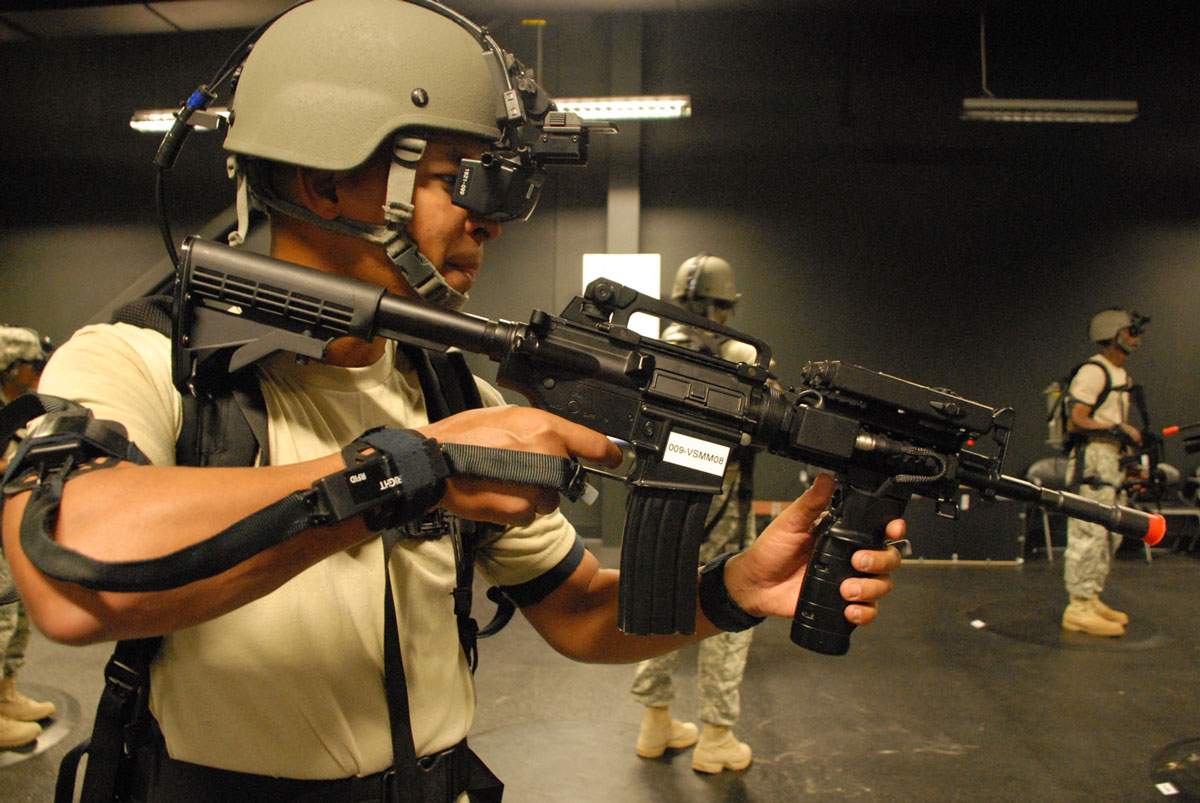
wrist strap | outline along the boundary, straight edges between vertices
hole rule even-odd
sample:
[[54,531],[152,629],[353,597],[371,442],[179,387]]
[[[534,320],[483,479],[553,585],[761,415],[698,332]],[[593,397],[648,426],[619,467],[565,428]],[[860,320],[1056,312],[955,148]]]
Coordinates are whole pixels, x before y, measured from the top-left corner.
[[318,515],[325,518],[324,523],[339,522],[362,513],[365,525],[374,532],[404,524],[419,517],[438,502],[444,492],[449,469],[437,442],[416,431],[379,427],[367,431],[341,451],[348,468],[316,481],[312,486],[317,498]]
[[728,632],[740,632],[753,627],[764,621],[766,617],[752,616],[742,609],[730,596],[724,578],[725,562],[741,552],[727,552],[710,561],[701,569],[698,594],[701,610],[712,623],[722,630]]

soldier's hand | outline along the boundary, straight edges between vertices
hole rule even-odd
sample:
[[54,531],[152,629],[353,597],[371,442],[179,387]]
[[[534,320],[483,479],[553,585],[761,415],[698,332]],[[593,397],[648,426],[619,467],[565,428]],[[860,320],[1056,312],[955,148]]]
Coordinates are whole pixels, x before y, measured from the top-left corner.
[[[466,411],[419,428],[422,433],[439,441],[581,458],[612,467],[619,465],[622,459],[622,451],[602,434],[552,414],[532,408],[508,405]],[[449,480],[441,505],[457,515],[471,519],[510,525],[530,524],[537,515],[553,512],[560,505],[558,492],[550,488],[474,478],[459,477]]]

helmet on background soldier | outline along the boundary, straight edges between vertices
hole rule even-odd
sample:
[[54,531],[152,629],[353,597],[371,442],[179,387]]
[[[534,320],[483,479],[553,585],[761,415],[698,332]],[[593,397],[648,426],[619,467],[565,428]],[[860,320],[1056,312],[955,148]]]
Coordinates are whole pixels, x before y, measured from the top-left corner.
[[27,327],[6,325],[0,325],[0,378],[6,383],[11,382],[31,390],[35,389],[42,370],[53,348],[49,338],[41,336],[37,331]]
[[1115,307],[1106,309],[1096,314],[1092,319],[1089,326],[1089,337],[1092,342],[1099,344],[1112,343],[1128,353],[1137,348],[1137,341],[1130,338],[1139,338],[1150,318],[1133,311]]
[[724,259],[704,252],[684,261],[677,270],[671,293],[671,299],[693,312],[707,316],[713,305],[730,311],[741,297],[736,288],[732,266]]
[[1109,308],[1098,313],[1092,318],[1089,328],[1089,337],[1092,342],[1103,343],[1113,340],[1121,329],[1129,326],[1132,322],[1132,318],[1127,310],[1116,308]]
[[43,366],[53,348],[48,338],[42,337],[37,331],[27,327],[6,325],[0,325],[0,372],[7,372],[20,363],[29,363],[39,368]]

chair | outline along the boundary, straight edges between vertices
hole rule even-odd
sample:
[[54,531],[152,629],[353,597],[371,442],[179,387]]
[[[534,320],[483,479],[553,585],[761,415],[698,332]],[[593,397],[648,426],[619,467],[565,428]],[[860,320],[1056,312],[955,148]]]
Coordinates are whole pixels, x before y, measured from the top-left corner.
[[[1040,459],[1031,464],[1025,474],[1025,479],[1033,484],[1055,490],[1065,490],[1067,485],[1067,473],[1069,466],[1068,458],[1063,456],[1053,456]],[[1053,550],[1049,514],[1046,508],[1039,506],[1043,528],[1047,559],[1049,563],[1053,563]]]
[[[1159,462],[1155,468],[1156,494],[1132,501],[1136,507],[1168,517],[1190,519],[1196,521],[1196,531],[1191,538],[1186,551],[1190,552],[1194,550],[1200,535],[1200,497],[1200,484],[1197,480],[1200,476],[1200,468],[1195,478],[1189,476],[1185,478],[1179,469],[1167,462]],[[1168,532],[1178,534],[1173,528],[1168,527]],[[1175,550],[1182,546],[1177,540]]]

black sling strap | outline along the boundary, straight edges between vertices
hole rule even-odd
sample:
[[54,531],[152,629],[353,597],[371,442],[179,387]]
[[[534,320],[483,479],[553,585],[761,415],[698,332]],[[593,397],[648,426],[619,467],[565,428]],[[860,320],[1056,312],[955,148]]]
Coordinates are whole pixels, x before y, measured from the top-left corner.
[[[446,351],[419,345],[403,344],[400,348],[416,372],[425,397],[428,418],[432,422],[466,410],[480,408],[483,404],[478,388],[462,353],[455,350]],[[479,540],[488,525],[472,522],[458,521],[457,530],[451,532],[455,550],[457,582],[453,594],[459,639],[472,671],[476,669],[478,662],[478,638],[492,636],[505,626],[516,610],[516,605],[498,588],[490,588],[487,597],[498,605],[491,621],[481,629],[471,615],[475,557]]]
[[389,566],[391,551],[398,539],[396,530],[387,530],[381,534],[383,549],[385,584],[384,611],[384,680],[393,752],[393,770],[395,774],[391,787],[392,799],[383,803],[420,803],[421,775],[413,738],[406,680],[400,648],[397,619]]
[[131,788],[141,749],[158,739],[157,723],[149,713],[149,671],[151,663],[160,646],[161,637],[150,638],[118,641],[105,669],[106,684],[100,698],[90,739],[63,759],[56,789],[56,803],[63,800],[59,795],[65,793],[68,802],[74,785],[64,789],[64,778],[74,779],[78,761],[84,750],[89,756],[79,803],[110,803],[118,799],[117,790]]
[[[389,564],[391,551],[398,539],[395,529],[382,533],[385,581],[385,623],[384,642],[385,686],[393,748],[394,783],[390,786],[391,803],[423,803],[427,800],[426,775],[418,761],[413,738],[406,677],[403,666]],[[425,400],[428,419],[433,422],[465,410],[482,407],[482,400],[462,354],[415,346],[402,346],[403,353],[416,372]],[[455,552],[456,586],[452,593],[460,643],[473,673],[478,661],[477,640],[478,626],[470,614],[477,534],[473,523],[450,518],[447,536],[451,538]],[[473,798],[488,803],[500,803],[504,785],[474,755],[470,754],[474,769],[471,786]]]

